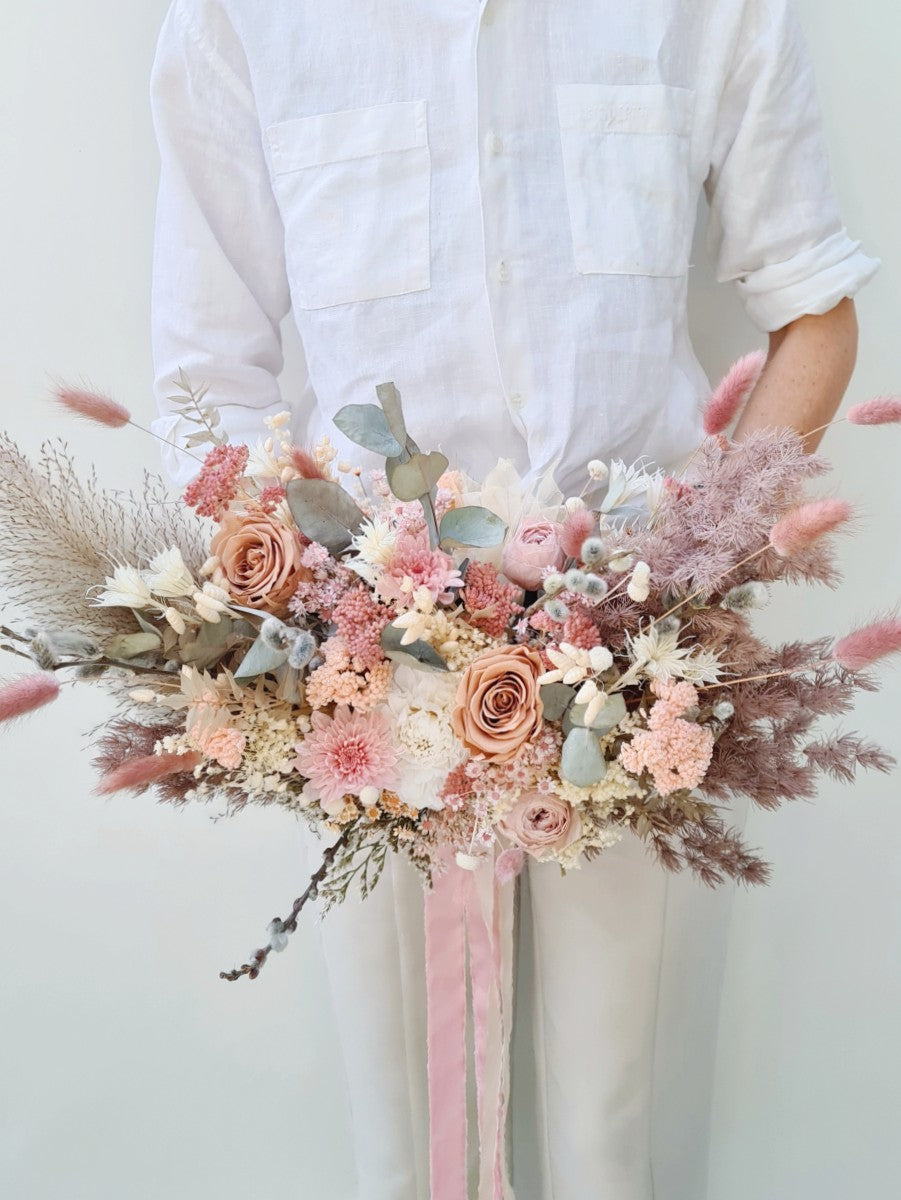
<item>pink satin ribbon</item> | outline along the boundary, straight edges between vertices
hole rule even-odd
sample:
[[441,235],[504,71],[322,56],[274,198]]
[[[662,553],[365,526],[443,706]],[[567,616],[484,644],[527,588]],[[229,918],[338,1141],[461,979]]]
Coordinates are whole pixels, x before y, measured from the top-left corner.
[[425,909],[431,1200],[467,1200],[466,942],[468,937],[479,1123],[479,1200],[505,1200],[510,1195],[506,1169],[505,1134],[508,1093],[507,1088],[509,980],[504,978],[504,950],[510,931],[502,918],[500,890],[494,874],[494,857],[489,857],[474,871],[464,870],[448,855],[446,872],[435,875],[434,885],[426,894]]

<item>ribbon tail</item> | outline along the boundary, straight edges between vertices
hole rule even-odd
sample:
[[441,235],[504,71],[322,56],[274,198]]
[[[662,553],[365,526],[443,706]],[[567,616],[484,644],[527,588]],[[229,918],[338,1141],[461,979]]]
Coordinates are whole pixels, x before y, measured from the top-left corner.
[[433,885],[425,896],[425,931],[428,1051],[430,1190],[431,1200],[467,1200],[466,1027],[465,902],[463,872],[451,862],[446,872],[434,875]]

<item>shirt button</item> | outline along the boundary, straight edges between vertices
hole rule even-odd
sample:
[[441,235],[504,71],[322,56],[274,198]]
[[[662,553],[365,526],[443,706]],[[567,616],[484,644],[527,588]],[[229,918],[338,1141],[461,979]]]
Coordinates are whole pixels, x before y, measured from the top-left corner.
[[486,137],[486,145],[489,153],[493,155],[498,155],[502,153],[503,149],[503,141],[495,132],[489,131]]
[[518,410],[522,408],[524,402],[521,393],[515,392],[509,398],[509,403],[513,408]]
[[497,264],[496,271],[498,280],[504,283],[510,281],[511,275],[509,264],[504,260],[500,260]]

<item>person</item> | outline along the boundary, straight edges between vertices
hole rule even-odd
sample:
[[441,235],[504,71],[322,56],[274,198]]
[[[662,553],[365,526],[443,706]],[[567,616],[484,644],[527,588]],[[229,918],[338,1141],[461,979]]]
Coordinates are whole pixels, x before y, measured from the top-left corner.
[[[206,386],[233,441],[265,436],[264,418],[281,411],[282,321],[292,310],[302,343],[308,386],[292,406],[296,433],[311,444],[328,433],[342,458],[374,466],[330,424],[343,404],[372,402],[377,383],[394,380],[418,442],[478,478],[502,455],[512,460],[528,487],[552,465],[564,495],[581,490],[586,460],[648,456],[667,468],[684,460],[700,439],[700,408],[711,387],[688,338],[686,308],[697,200],[708,200],[707,248],[720,282],[733,282],[755,327],[769,338],[768,361],[735,434],[776,423],[810,431],[831,418],[849,382],[858,349],[854,296],[879,267],[843,225],[830,171],[811,59],[792,0],[651,0],[627,6],[612,0],[348,0],[325,5],[307,0],[175,0],[163,25],[153,71],[152,104],[161,159],[152,300],[154,372],[165,467],[176,484],[188,480],[196,466],[175,449],[190,431],[166,400],[179,368]],[[633,837],[566,877],[540,864],[530,867],[541,1198],[556,1200],[698,1200],[703,1194],[715,1027],[729,893],[709,893],[689,875],[668,877]],[[320,927],[349,1086],[360,1200],[421,1200],[427,1193],[421,889],[396,861],[369,901],[336,909]],[[535,1200],[539,1183],[517,1179],[517,1200]]]

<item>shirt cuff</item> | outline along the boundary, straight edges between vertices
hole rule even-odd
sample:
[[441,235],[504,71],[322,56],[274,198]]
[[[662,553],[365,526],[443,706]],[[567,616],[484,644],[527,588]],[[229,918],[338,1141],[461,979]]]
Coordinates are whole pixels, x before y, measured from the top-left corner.
[[[197,433],[197,427],[178,414],[170,413],[154,419],[149,426],[151,432],[158,438],[164,474],[174,487],[184,488],[197,476],[201,467],[201,461],[212,447],[203,445],[188,453],[181,449],[191,435]],[[219,405],[222,430],[228,434],[229,443],[233,445],[247,444],[251,447],[260,439],[270,435],[264,423],[265,418],[285,411],[285,404],[281,400],[263,408],[250,408],[244,405]]]
[[783,262],[767,265],[737,280],[736,285],[750,319],[762,332],[772,332],[805,315],[821,315],[831,310],[845,297],[853,297],[861,287],[871,279],[881,265],[881,260],[867,255],[860,250],[861,243],[852,241],[844,230]]

